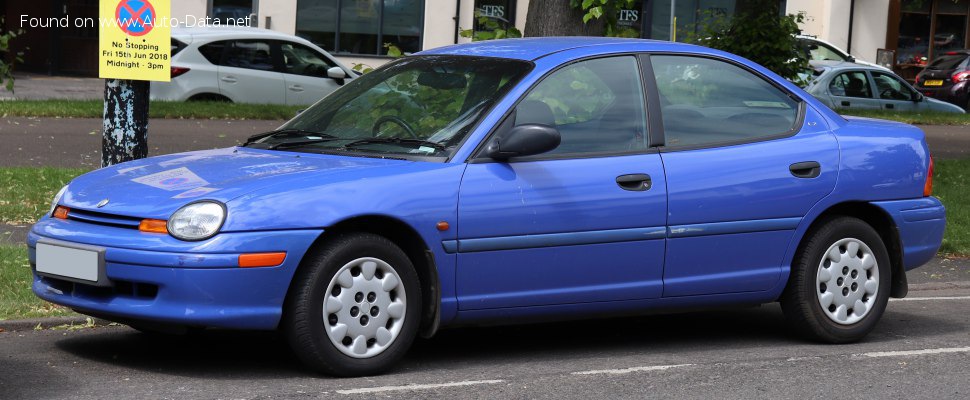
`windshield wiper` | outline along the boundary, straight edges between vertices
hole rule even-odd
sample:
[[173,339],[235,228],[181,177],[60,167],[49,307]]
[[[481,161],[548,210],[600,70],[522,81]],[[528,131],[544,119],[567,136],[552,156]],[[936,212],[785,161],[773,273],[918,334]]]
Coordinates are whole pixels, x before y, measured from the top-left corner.
[[324,142],[332,141],[338,139],[335,137],[329,136],[331,137],[319,137],[317,138],[304,140],[286,141],[274,144],[265,148],[269,150],[274,150],[286,148],[292,148]]
[[385,143],[400,144],[415,144],[424,147],[430,147],[439,151],[446,151],[446,146],[439,143],[420,139],[412,138],[388,137],[374,137],[372,138],[368,138],[356,140],[343,145],[344,148],[350,148],[362,145],[371,144],[381,144]]
[[304,135],[305,136],[318,136],[322,138],[327,138],[331,139],[336,137],[332,135],[303,129],[289,128],[285,128],[253,135],[249,137],[243,146],[247,146],[254,143],[258,140],[265,138],[272,137],[277,135],[286,136]]

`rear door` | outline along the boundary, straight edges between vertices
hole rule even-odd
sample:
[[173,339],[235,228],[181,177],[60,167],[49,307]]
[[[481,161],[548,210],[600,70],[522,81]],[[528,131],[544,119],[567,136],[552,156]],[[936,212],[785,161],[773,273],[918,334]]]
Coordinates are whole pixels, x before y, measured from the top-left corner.
[[278,47],[274,48],[272,41],[255,39],[228,41],[218,71],[219,87],[222,94],[235,102],[246,103],[258,103],[285,104],[284,83],[283,73],[278,72]]
[[668,204],[668,235],[664,272],[664,297],[764,291],[779,285],[786,252],[796,227],[812,206],[834,189],[838,168],[839,145],[822,118],[803,102],[758,74],[726,60],[688,56],[654,55],[649,57],[656,77],[656,104],[661,105],[665,142],[661,155],[667,178]]
[[280,48],[283,60],[283,69],[286,88],[286,105],[308,105],[316,102],[338,88],[344,83],[344,79],[336,80],[328,77],[327,70],[338,65],[327,57],[307,46],[297,43],[286,41],[280,41]]
[[878,109],[882,108],[882,104],[878,98],[874,96],[874,92],[870,81],[866,72],[862,70],[857,70],[853,71],[846,71],[840,72],[829,82],[828,91],[832,99],[832,104],[837,108],[866,109]]

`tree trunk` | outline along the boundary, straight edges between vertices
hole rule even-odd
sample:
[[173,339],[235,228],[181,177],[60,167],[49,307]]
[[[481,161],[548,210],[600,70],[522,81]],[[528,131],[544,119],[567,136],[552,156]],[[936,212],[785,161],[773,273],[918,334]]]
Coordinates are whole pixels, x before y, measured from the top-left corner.
[[108,79],[105,84],[103,122],[102,153],[102,167],[146,157],[148,152],[147,133],[150,83],[146,81]]
[[582,23],[585,12],[579,8],[575,8],[570,5],[570,0],[533,0],[529,2],[524,36],[529,37],[556,36],[604,36],[605,26],[603,18],[589,20],[588,24]]

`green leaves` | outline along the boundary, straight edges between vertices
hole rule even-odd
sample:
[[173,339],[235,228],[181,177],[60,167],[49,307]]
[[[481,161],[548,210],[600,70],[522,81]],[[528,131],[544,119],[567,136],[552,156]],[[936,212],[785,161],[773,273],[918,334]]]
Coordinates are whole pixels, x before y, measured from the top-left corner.
[[[5,83],[5,87],[7,91],[14,92],[14,87],[13,68],[15,63],[24,61],[22,60],[23,52],[18,52],[14,54],[12,61],[8,64],[4,58],[0,57],[0,84]],[[17,37],[19,34],[23,33],[23,30],[19,30],[15,31],[11,30],[0,34],[0,55],[6,54],[9,50],[10,40]],[[3,25],[4,18],[0,15],[0,26]]]
[[475,15],[478,25],[483,29],[476,31],[473,29],[459,29],[459,36],[466,38],[470,38],[474,41],[480,41],[497,39],[516,38],[520,38],[523,36],[521,31],[510,25],[499,20],[482,15],[477,9]]

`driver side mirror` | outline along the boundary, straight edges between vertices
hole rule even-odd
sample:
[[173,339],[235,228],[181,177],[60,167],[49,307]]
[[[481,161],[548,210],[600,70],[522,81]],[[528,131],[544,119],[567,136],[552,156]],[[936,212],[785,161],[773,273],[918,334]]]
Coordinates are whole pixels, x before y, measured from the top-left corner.
[[921,102],[924,100],[924,96],[922,93],[918,92],[913,92],[911,99],[914,102]]
[[346,72],[342,68],[338,67],[332,67],[327,70],[327,77],[336,81],[339,85],[343,85],[344,81],[347,77]]
[[541,154],[557,148],[561,142],[561,136],[558,130],[552,126],[541,124],[523,124],[512,128],[508,133],[492,140],[486,148],[485,153],[490,158],[504,161],[510,158]]

